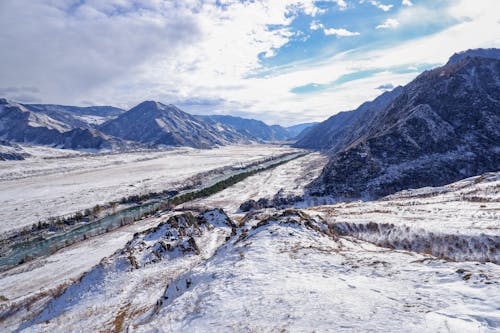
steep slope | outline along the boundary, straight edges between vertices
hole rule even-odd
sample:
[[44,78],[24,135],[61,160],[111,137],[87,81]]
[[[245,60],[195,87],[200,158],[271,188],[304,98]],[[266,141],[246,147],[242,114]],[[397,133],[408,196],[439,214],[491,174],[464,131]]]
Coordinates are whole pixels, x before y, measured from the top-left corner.
[[211,115],[209,116],[198,116],[205,121],[210,120],[233,128],[241,135],[251,140],[274,141],[280,141],[289,139],[290,136],[288,130],[278,125],[274,125],[270,126],[259,120],[243,118],[234,116],[224,115]]
[[339,113],[327,119],[327,120],[312,127],[302,135],[294,146],[300,148],[329,150],[333,153],[341,150],[357,139],[365,129],[365,125],[372,121],[376,114],[388,106],[402,91],[402,87],[397,87],[391,91],[385,92],[381,95],[372,101],[363,103],[358,109]]
[[118,117],[105,123],[98,128],[105,133],[125,139],[139,142],[151,145],[182,146],[189,146],[197,148],[207,148],[228,143],[239,142],[243,140],[242,136],[236,133],[216,124],[211,124],[189,114],[172,105],[167,105],[153,101],[145,101]]
[[428,186],[438,186],[481,173],[498,170],[500,163],[500,60],[478,57],[464,57],[462,60],[425,72],[402,89],[397,98],[393,100],[382,110],[375,112],[364,126],[355,128],[357,138],[343,139],[341,145],[332,145],[332,158],[315,184],[316,190],[338,197],[378,197],[404,189]]

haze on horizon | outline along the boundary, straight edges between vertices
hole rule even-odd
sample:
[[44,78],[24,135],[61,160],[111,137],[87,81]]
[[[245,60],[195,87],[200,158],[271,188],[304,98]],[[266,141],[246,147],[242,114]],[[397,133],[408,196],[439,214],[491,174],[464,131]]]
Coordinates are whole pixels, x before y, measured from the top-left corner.
[[407,83],[424,70],[443,64],[452,53],[472,48],[500,46],[500,8],[497,0],[332,0],[248,1],[226,0],[107,0],[47,0],[43,1],[3,0],[0,4],[0,72],[0,96],[27,103],[49,103],[79,105],[109,105],[128,108],[144,100],[154,100],[174,104],[191,113],[202,114],[232,114],[284,125],[322,120],[338,112],[351,109],[393,87]]

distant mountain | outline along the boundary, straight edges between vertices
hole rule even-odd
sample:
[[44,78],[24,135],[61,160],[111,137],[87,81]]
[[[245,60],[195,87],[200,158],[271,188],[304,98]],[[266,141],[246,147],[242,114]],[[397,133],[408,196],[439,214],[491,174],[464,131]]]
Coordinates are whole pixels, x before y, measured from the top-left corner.
[[303,137],[313,126],[318,124],[318,122],[311,122],[309,123],[304,123],[291,126],[290,126],[285,129],[289,132],[289,137],[295,139],[299,139]]
[[109,106],[99,106],[83,107],[47,104],[22,104],[25,108],[33,112],[46,114],[52,118],[69,125],[73,128],[91,128],[94,126],[116,117],[125,112],[125,110]]
[[[423,73],[405,87],[381,96],[368,104],[364,104],[365,112],[358,110],[333,117],[314,128],[319,144],[312,143],[312,136],[299,142],[298,146],[315,146],[319,148],[330,148],[331,158],[321,175],[312,187],[320,192],[338,197],[379,197],[404,189],[443,185],[460,179],[490,171],[497,171],[500,166],[500,60],[488,57],[466,56],[457,61],[451,60],[447,65]],[[318,128],[328,131],[329,135],[321,136]]]
[[31,111],[23,105],[9,101],[5,99],[0,99],[0,139],[9,142],[26,143],[76,149],[93,149],[114,148],[123,146],[121,140],[114,139],[107,136],[94,129],[84,128],[73,128],[71,124],[51,117],[44,113]]
[[206,115],[202,116],[197,116],[205,121],[209,120],[232,127],[236,131],[242,136],[251,140],[264,141],[283,141],[289,139],[289,132],[284,128],[278,125],[274,125],[270,126],[259,120],[243,118],[235,116],[223,115]]
[[204,121],[183,111],[172,105],[167,105],[153,101],[145,101],[114,119],[103,124],[98,128],[104,133],[124,139],[155,146],[161,145],[172,146],[188,146],[198,148],[208,148],[213,146],[239,142],[246,142],[245,138],[230,127],[223,126],[215,122]]
[[374,118],[376,114],[386,108],[402,91],[403,87],[397,87],[391,91],[387,91],[372,101],[363,103],[358,109],[351,111],[341,112],[316,125],[301,136],[294,146],[300,148],[328,150],[332,153],[340,151],[359,138],[362,133]]

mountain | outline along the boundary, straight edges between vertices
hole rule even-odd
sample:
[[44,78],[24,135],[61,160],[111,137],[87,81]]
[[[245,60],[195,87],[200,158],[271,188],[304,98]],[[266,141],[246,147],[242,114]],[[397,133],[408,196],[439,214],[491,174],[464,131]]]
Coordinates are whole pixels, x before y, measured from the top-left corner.
[[125,110],[109,106],[97,106],[83,107],[49,104],[23,104],[24,107],[32,112],[41,113],[59,121],[67,124],[74,128],[92,128],[92,126],[97,125],[116,117],[125,112]]
[[121,141],[105,135],[94,129],[84,128],[73,128],[71,124],[51,117],[44,113],[30,111],[24,105],[12,102],[5,99],[0,99],[0,139],[9,142],[25,143],[52,146],[75,149],[110,149],[124,146]]
[[283,141],[288,139],[290,135],[286,129],[278,125],[274,125],[270,126],[259,120],[243,118],[235,116],[223,115],[208,115],[206,116],[197,116],[205,121],[210,120],[231,127],[241,135],[251,140],[266,141]]
[[167,105],[153,101],[145,101],[117,117],[99,126],[100,130],[107,134],[124,139],[155,146],[159,145],[174,146],[188,146],[196,148],[208,148],[213,146],[239,142],[246,142],[245,138],[231,128],[223,126],[217,123],[208,121],[206,122],[179,109],[173,105]]
[[[423,73],[407,85],[364,105],[367,111],[359,111],[337,115],[314,128],[319,141],[316,145],[311,141],[302,140],[298,146],[315,146],[319,148],[330,148],[331,158],[312,188],[319,192],[340,198],[379,197],[404,189],[443,185],[460,179],[490,171],[498,170],[500,162],[500,60],[462,54],[459,61],[452,60],[446,65]],[[333,137],[319,136],[318,127],[329,131]],[[353,117],[363,119],[356,121],[348,120]]]
[[298,139],[303,137],[312,127],[318,124],[318,122],[311,122],[309,123],[303,123],[287,127],[286,130],[288,131],[290,138]]
[[44,114],[35,113],[30,111],[20,104],[14,103],[4,99],[0,99],[0,138],[7,141],[12,141],[22,143],[30,143],[48,145],[61,142],[63,132],[71,130],[71,126],[63,122],[54,119]]
[[328,150],[332,153],[337,152],[356,140],[361,134],[365,128],[364,127],[372,121],[376,114],[388,106],[402,91],[402,87],[397,87],[391,91],[387,91],[372,101],[363,103],[358,109],[351,111],[341,112],[312,127],[300,137],[294,146],[300,148]]
[[480,48],[478,49],[471,49],[457,53],[451,56],[447,64],[448,65],[457,63],[462,60],[468,57],[478,57],[495,59],[500,60],[500,49],[492,48],[486,49]]

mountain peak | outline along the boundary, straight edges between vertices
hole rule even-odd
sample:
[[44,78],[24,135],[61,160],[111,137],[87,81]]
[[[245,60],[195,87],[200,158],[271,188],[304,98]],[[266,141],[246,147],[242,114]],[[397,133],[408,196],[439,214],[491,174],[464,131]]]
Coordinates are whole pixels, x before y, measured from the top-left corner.
[[131,109],[129,110],[132,111],[140,111],[144,112],[145,111],[154,112],[169,111],[173,111],[185,113],[185,112],[176,107],[175,105],[171,104],[164,104],[160,102],[152,100],[148,100],[142,102]]
[[466,58],[477,57],[496,59],[500,59],[500,49],[496,48],[490,48],[486,49],[482,48],[476,49],[470,49],[453,54],[449,59],[447,65],[456,63]]

